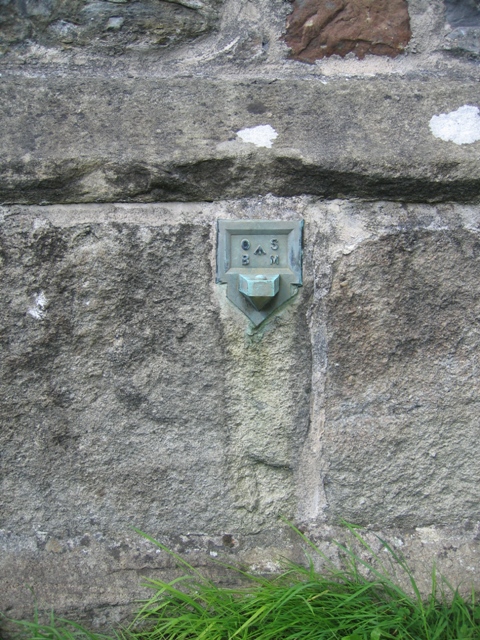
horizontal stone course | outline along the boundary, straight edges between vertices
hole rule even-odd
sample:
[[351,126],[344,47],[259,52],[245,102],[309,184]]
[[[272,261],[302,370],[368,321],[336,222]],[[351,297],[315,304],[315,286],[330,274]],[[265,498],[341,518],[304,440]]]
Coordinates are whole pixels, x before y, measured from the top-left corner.
[[[4,75],[0,91],[0,201],[7,203],[48,203],[131,201],[213,200],[269,193],[287,196],[309,194],[331,197],[389,198],[409,201],[430,200],[472,200],[478,196],[480,186],[479,143],[460,145],[435,138],[428,125],[432,117],[478,101],[478,84],[471,80],[417,78],[347,78],[328,80],[209,79],[192,77],[182,79],[32,78]],[[277,134],[270,149],[243,141],[236,135],[241,129],[269,124]]]

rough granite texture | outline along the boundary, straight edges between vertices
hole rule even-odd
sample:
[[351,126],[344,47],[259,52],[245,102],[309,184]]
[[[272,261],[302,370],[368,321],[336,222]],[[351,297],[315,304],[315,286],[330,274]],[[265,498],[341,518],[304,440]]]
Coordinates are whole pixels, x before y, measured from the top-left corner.
[[[41,215],[9,215],[2,226],[2,280],[6,303],[1,314],[2,379],[3,397],[2,462],[10,472],[2,479],[3,519],[19,533],[45,527],[56,536],[76,536],[93,526],[113,530],[130,522],[153,530],[160,520],[165,531],[217,531],[248,524],[255,527],[277,514],[274,486],[278,485],[278,498],[286,508],[291,490],[291,474],[308,422],[308,407],[302,399],[304,379],[294,377],[295,370],[308,368],[308,347],[287,349],[302,334],[301,315],[292,316],[293,326],[281,342],[273,338],[247,344],[232,327],[228,341],[213,298],[210,225],[158,223],[154,225],[89,222],[64,228],[53,225]],[[268,403],[280,387],[283,396],[279,405]],[[283,390],[288,372],[292,378],[287,395]],[[260,487],[267,482],[270,495],[265,505],[266,494]],[[66,520],[58,521],[58,513],[68,514]],[[21,508],[22,497],[29,503]]]
[[445,15],[448,29],[450,29],[446,35],[446,44],[445,48],[454,54],[468,57],[477,58],[480,54],[480,3],[476,0],[445,0]]
[[[0,575],[3,585],[0,608],[15,616],[30,616],[32,601],[27,585],[33,586],[41,611],[54,607],[98,627],[119,623],[142,593],[141,576],[177,576],[170,558],[132,531],[133,526],[161,539],[220,582],[233,579],[208,560],[218,557],[266,572],[278,570],[280,556],[302,559],[301,543],[277,520],[280,515],[299,521],[335,560],[332,539],[344,536],[336,524],[340,516],[367,525],[402,549],[426,589],[433,558],[452,581],[467,589],[474,580],[480,525],[478,514],[476,332],[480,214],[477,207],[325,202],[309,198],[281,199],[270,197],[211,204],[15,206],[2,208],[2,278],[5,294],[1,313],[2,381]],[[295,300],[256,331],[226,297],[224,286],[214,284],[216,218],[305,218],[304,286]]]
[[480,26],[480,2],[477,0],[445,0],[445,14],[447,22],[449,23],[451,27],[465,27]]
[[[341,562],[332,540],[344,538],[339,517],[365,524],[371,545],[379,534],[406,557],[423,592],[429,589],[432,564],[464,592],[480,587],[480,547],[477,347],[479,310],[480,166],[479,65],[472,47],[452,33],[473,29],[476,5],[435,0],[409,0],[410,39],[400,56],[334,54],[307,65],[291,58],[284,34],[292,3],[285,0],[36,2],[0,0],[0,274],[3,295],[0,310],[0,611],[19,618],[54,610],[102,629],[126,619],[143,594],[142,578],[179,576],[171,558],[132,529],[153,535],[223,584],[235,581],[213,558],[270,574],[280,569],[279,557],[304,559],[301,542],[278,517],[283,515],[301,526],[334,562]],[[217,219],[304,219],[304,282],[297,296],[256,329],[226,298],[225,286],[214,284]],[[442,127],[431,129],[432,117],[442,115]]]
[[[211,262],[214,225],[211,218],[178,221],[160,207],[140,211],[93,207],[70,214],[69,208],[4,209],[1,227],[1,273],[5,304],[0,315],[2,414],[0,437],[2,506],[0,524],[5,552],[1,559],[4,590],[0,607],[11,606],[18,612],[18,595],[25,584],[33,584],[41,600],[64,607],[76,599],[72,593],[60,595],[58,571],[67,571],[67,566],[47,569],[49,554],[70,554],[67,563],[75,566],[87,552],[93,554],[92,562],[77,571],[100,585],[83,602],[99,607],[98,594],[106,589],[99,571],[109,572],[108,554],[126,553],[135,570],[157,566],[136,556],[133,526],[175,542],[179,535],[214,536],[223,550],[222,536],[257,534],[276,525],[280,513],[293,518],[295,507],[295,481],[299,456],[308,429],[310,380],[300,372],[309,371],[310,354],[306,314],[287,309],[276,316],[275,329],[244,336],[244,317],[227,303],[223,290],[214,284],[214,266]],[[38,581],[45,570],[49,577],[45,586]],[[30,560],[17,555],[20,544]],[[116,590],[112,584],[107,590],[111,599]]]
[[151,48],[163,48],[191,40],[210,31],[216,24],[221,0],[145,0],[134,2],[127,0],[94,1],[84,0],[3,0],[0,4],[0,53],[5,53],[11,46],[34,43],[41,47],[68,49],[87,46],[91,53],[98,51],[112,55],[121,55],[127,50],[132,49],[141,51]]
[[297,60],[308,62],[334,55],[345,56],[350,53],[354,53],[356,57],[362,59],[368,54],[396,57],[403,52],[411,37],[407,0],[294,0],[292,14],[288,17],[285,41],[292,51],[292,57]]
[[454,55],[470,57],[474,59],[480,57],[480,27],[464,27],[455,29],[447,34],[445,49]]
[[324,481],[331,514],[359,523],[392,524],[406,528],[465,520],[477,511],[480,500],[480,471],[477,464],[478,419],[480,388],[478,375],[480,294],[480,246],[478,234],[463,230],[453,232],[407,230],[364,245],[335,264],[331,293],[328,300],[329,366],[326,388],[325,448],[329,466]]
[[[454,110],[463,104],[476,104],[479,84],[474,80],[442,79],[368,78],[319,80],[176,78],[172,79],[80,78],[29,78],[5,74],[0,89],[0,198],[4,203],[20,202],[24,204],[129,201],[145,202],[187,200],[214,200],[270,193],[283,196],[310,194],[330,197],[396,198],[407,201],[430,200],[476,200],[480,193],[480,168],[477,145],[457,145],[434,138],[429,126],[432,116]],[[243,128],[269,124],[278,133],[271,149],[242,141],[236,134]]]

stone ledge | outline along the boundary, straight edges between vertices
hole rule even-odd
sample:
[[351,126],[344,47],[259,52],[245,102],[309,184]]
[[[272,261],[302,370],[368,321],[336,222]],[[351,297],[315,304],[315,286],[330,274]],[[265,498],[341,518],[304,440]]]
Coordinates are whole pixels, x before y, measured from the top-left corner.
[[[477,159],[480,142],[460,145],[435,138],[428,125],[432,116],[456,110],[464,104],[478,105],[478,83],[447,78],[424,79],[390,78],[319,80],[212,79],[200,78],[162,79],[36,78],[4,75],[0,91],[0,203],[135,202],[214,200],[270,193],[281,196],[308,194],[327,197],[385,198],[406,201],[475,201],[480,193],[480,166]],[[240,140],[238,130],[269,124],[277,134],[270,149]]]
[[[35,607],[48,618],[53,607],[57,615],[76,619],[94,629],[109,630],[130,621],[140,599],[150,595],[145,583],[146,578],[170,580],[182,573],[165,552],[159,553],[133,532],[129,535],[94,536],[87,533],[82,539],[54,539],[47,535],[47,542],[42,544],[36,536],[18,536],[14,542],[7,541],[0,566],[4,589],[0,595],[2,605],[11,617],[31,618]],[[431,587],[432,565],[466,596],[470,595],[472,586],[478,589],[477,557],[480,547],[478,539],[479,524],[468,521],[456,527],[420,527],[413,530],[392,529],[361,531],[362,536],[376,552],[380,551],[379,538],[388,542],[394,550],[402,556],[412,570],[421,593],[429,595]],[[305,549],[299,537],[285,527],[278,527],[255,535],[231,535],[233,545],[229,548],[223,541],[221,535],[186,535],[171,537],[161,536],[161,541],[184,558],[205,576],[220,584],[231,585],[240,583],[239,576],[226,569],[228,565],[239,566],[268,575],[283,569],[285,557],[297,563],[305,563]],[[338,549],[334,541],[353,543],[343,527],[335,526],[312,527],[306,524],[306,534],[334,564],[339,564]],[[392,575],[403,588],[409,589],[408,577],[396,566],[390,568]],[[323,570],[326,564],[308,548],[309,555],[313,556],[317,570]],[[7,638],[12,637],[7,632],[8,628],[2,620],[2,630]],[[83,597],[79,599],[79,588]]]

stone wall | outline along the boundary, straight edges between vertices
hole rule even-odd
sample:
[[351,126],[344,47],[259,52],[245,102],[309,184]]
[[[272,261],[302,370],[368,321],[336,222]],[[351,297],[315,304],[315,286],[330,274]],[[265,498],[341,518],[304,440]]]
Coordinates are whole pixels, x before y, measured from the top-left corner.
[[[277,571],[280,556],[302,558],[301,544],[280,518],[300,524],[332,558],[344,518],[390,540],[407,558],[426,589],[432,564],[463,589],[477,588],[480,523],[477,362],[480,303],[480,267],[478,3],[434,0],[376,4],[369,49],[364,51],[371,2],[330,2],[285,1],[45,2],[6,0],[0,3],[0,145],[0,263],[3,297],[0,313],[1,371],[0,609],[11,616],[32,616],[34,597],[41,611],[56,610],[102,628],[125,618],[142,592],[142,576],[174,577],[177,571],[170,557],[133,531],[138,528],[172,547],[218,580],[229,579],[212,558],[226,559],[263,572]],[[217,220],[304,220],[303,285],[296,296],[257,328],[227,299],[224,285],[215,283]]]

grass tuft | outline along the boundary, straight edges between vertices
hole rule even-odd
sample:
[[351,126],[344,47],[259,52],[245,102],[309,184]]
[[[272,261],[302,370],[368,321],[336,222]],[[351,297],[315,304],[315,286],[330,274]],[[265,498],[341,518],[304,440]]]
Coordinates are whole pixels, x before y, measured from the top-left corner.
[[79,624],[73,621],[55,617],[53,613],[50,615],[50,619],[48,623],[43,623],[39,621],[37,612],[35,612],[34,621],[14,620],[8,620],[20,628],[17,638],[25,640],[112,640],[111,636],[91,632]]
[[[386,551],[390,566],[385,567],[379,554],[373,551],[356,527],[346,524],[355,543],[367,550],[373,561],[367,563],[349,546],[336,543],[346,560],[346,566],[341,570],[330,564],[327,573],[316,573],[311,556],[307,566],[289,563],[280,575],[269,579],[232,568],[249,581],[246,587],[228,588],[217,586],[184,560],[148,535],[142,534],[155,545],[172,555],[185,572],[183,576],[172,581],[149,580],[147,584],[154,593],[142,606],[130,626],[114,635],[117,640],[419,640],[480,640],[480,607],[476,605],[474,593],[467,601],[444,580],[437,580],[436,572],[432,570],[432,588],[429,596],[423,600],[412,573],[405,562],[385,541],[379,539],[382,550]],[[19,622],[22,637],[27,640],[108,640],[107,636],[92,633],[72,622],[52,618],[49,625],[41,625],[36,617],[34,622]],[[402,570],[410,582],[411,593],[407,593],[391,576]],[[293,527],[313,553],[328,561],[319,548]]]

